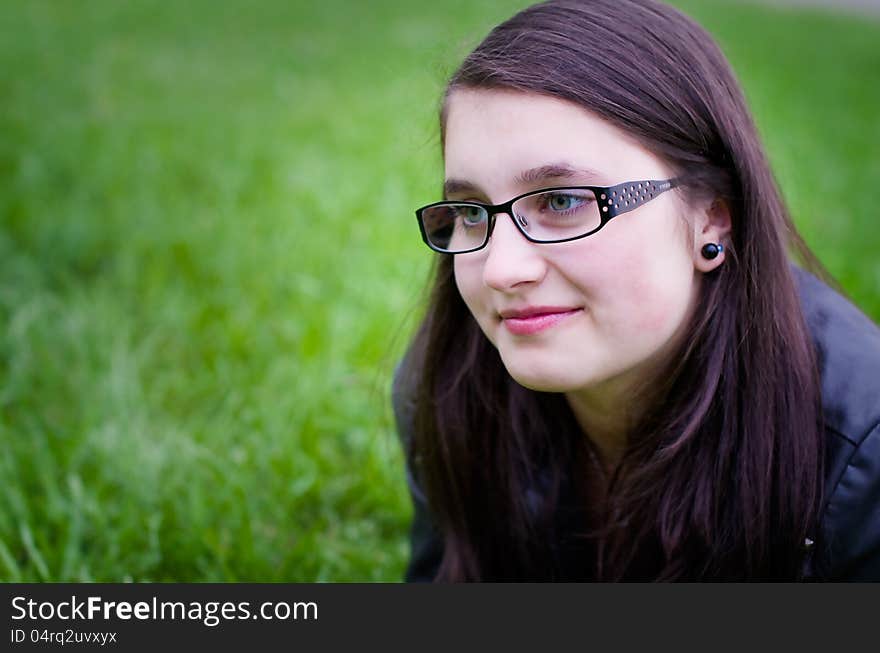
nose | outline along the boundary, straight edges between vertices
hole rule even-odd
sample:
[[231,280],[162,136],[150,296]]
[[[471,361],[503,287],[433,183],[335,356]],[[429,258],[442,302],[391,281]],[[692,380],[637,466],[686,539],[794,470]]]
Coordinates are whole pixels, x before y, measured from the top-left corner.
[[542,245],[529,242],[517,228],[508,214],[497,214],[495,220],[495,224],[487,248],[488,252],[483,269],[483,280],[486,285],[494,289],[505,292],[524,284],[539,282],[546,274],[546,262],[537,249]]

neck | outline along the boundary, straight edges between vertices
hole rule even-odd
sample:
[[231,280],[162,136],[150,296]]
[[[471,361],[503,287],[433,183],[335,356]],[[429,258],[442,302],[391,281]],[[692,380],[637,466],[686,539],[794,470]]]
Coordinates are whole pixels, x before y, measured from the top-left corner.
[[599,391],[593,389],[566,393],[566,398],[579,425],[598,451],[603,468],[608,472],[614,469],[621,459],[627,443],[627,436],[634,419],[633,411],[621,409],[628,404],[624,401],[617,401],[604,388]]
[[665,356],[659,355],[638,367],[597,385],[569,392],[565,396],[580,427],[597,449],[604,469],[609,473],[617,467],[627,447],[630,434],[652,404],[660,400],[666,389],[666,384],[662,382]]
[[678,328],[676,334],[648,359],[637,366],[597,385],[568,392],[565,396],[580,427],[597,449],[606,473],[614,470],[620,462],[627,447],[630,434],[651,405],[661,400],[668,387],[668,374],[671,362],[679,349],[687,332],[699,287],[698,283],[692,291],[693,295],[687,317]]

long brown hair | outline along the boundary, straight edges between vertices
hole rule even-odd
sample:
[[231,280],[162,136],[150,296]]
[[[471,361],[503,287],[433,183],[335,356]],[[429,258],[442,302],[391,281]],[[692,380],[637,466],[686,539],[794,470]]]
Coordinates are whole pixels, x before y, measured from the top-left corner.
[[802,315],[787,251],[791,246],[805,263],[818,266],[796,233],[779,193],[739,86],[722,53],[705,31],[677,10],[651,0],[553,0],[530,7],[495,28],[461,65],[448,84],[447,95],[457,88],[508,89],[547,95],[573,102],[630,134],[663,159],[686,181],[685,196],[721,198],[729,207],[733,225],[724,264],[704,277],[695,316],[665,379],[662,394],[630,432],[626,451],[601,499],[594,490],[591,442],[577,425],[562,395],[529,391],[514,382],[465,305],[454,284],[451,255],[439,256],[430,303],[409,355],[418,369],[414,434],[407,453],[443,538],[444,550],[438,580],[559,579],[560,554],[553,544],[566,528],[574,528],[583,579],[798,579],[802,572],[805,537],[814,535],[822,491],[822,440],[819,387],[814,354]]

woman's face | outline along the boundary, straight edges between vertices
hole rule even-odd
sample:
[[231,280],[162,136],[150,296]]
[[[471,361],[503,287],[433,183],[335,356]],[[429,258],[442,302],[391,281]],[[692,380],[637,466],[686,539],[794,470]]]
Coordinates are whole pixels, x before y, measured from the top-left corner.
[[[701,272],[720,264],[723,254],[710,263],[699,256],[699,248],[715,235],[703,209],[689,208],[674,191],[669,191],[634,210],[612,219],[603,229],[589,237],[564,243],[535,244],[523,237],[508,215],[498,215],[491,239],[483,250],[454,256],[455,280],[461,295],[486,336],[496,346],[509,373],[520,384],[539,391],[572,392],[591,389],[614,388],[643,380],[670,349],[675,336],[686,322],[696,298]],[[556,186],[595,185],[608,186],[632,180],[669,179],[673,172],[634,139],[573,103],[540,95],[511,91],[458,89],[448,99],[445,144],[446,198],[497,204],[534,189]]]

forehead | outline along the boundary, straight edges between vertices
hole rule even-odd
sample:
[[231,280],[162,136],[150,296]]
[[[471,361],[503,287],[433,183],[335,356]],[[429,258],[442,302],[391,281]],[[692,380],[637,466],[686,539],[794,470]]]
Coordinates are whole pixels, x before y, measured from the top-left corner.
[[579,183],[609,185],[633,178],[662,177],[667,171],[662,162],[630,135],[574,103],[543,95],[515,91],[458,89],[452,92],[448,100],[446,117],[444,154],[447,179],[465,180],[490,192],[518,192],[523,189],[523,171],[563,163],[573,168],[595,172],[598,179],[585,179]]

